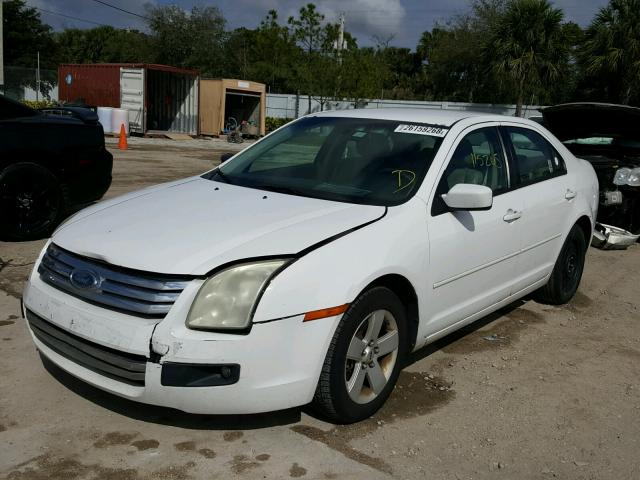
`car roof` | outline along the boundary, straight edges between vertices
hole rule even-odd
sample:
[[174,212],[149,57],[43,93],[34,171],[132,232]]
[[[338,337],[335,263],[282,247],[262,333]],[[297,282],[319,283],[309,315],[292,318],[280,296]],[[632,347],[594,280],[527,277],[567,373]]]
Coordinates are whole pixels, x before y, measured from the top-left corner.
[[449,127],[461,120],[472,118],[479,122],[488,121],[511,121],[528,125],[536,124],[524,118],[503,115],[489,114],[482,112],[470,111],[441,110],[421,108],[366,108],[364,109],[332,110],[310,114],[308,116],[342,117],[351,118],[366,118],[431,124]]

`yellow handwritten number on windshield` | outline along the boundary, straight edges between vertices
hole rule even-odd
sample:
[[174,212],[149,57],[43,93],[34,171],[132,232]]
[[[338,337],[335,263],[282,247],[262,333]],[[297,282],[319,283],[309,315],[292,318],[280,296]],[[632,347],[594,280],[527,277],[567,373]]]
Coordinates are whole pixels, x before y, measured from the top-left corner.
[[415,182],[416,176],[415,172],[408,170],[396,170],[392,171],[392,175],[397,175],[397,184],[398,188],[392,193],[397,193],[411,186]]

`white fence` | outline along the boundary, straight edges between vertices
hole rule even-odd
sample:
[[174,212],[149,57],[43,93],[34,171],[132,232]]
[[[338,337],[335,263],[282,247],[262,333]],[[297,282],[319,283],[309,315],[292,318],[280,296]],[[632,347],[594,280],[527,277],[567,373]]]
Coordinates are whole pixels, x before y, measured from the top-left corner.
[[[514,116],[516,105],[467,103],[457,102],[438,102],[391,100],[380,100],[376,99],[364,101],[360,108],[418,108],[444,110],[469,111],[475,111]],[[267,94],[267,100],[266,113],[267,117],[282,118],[297,118],[308,113],[314,113],[321,110],[320,102],[312,98],[310,111],[307,96],[291,94]],[[323,110],[341,110],[354,108],[354,103],[347,101],[329,101],[324,104]],[[523,106],[523,115],[527,117],[539,115],[538,106]]]

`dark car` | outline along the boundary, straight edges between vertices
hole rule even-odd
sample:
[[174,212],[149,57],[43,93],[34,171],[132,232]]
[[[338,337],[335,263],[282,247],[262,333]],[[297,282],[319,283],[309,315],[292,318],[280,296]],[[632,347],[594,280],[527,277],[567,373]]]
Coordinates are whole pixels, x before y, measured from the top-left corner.
[[544,124],[575,156],[588,160],[593,166],[599,179],[600,202],[597,220],[601,223],[610,225],[624,229],[634,234],[640,233],[640,108],[612,104],[592,103],[571,103],[557,105],[541,109]]
[[95,113],[88,109],[69,107],[60,107],[48,112],[35,110],[0,95],[0,238],[4,240],[27,240],[48,236],[65,215],[81,206],[100,199],[110,187],[113,159],[105,147],[103,130]]

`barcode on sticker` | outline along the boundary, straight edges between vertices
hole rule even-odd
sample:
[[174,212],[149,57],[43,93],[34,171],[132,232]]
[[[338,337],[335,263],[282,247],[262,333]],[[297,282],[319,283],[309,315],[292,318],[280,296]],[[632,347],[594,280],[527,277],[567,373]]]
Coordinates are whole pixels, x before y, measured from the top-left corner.
[[448,129],[439,127],[432,126],[418,125],[404,124],[400,124],[393,132],[400,133],[407,133],[423,135],[435,136],[440,137],[444,137],[448,131]]

